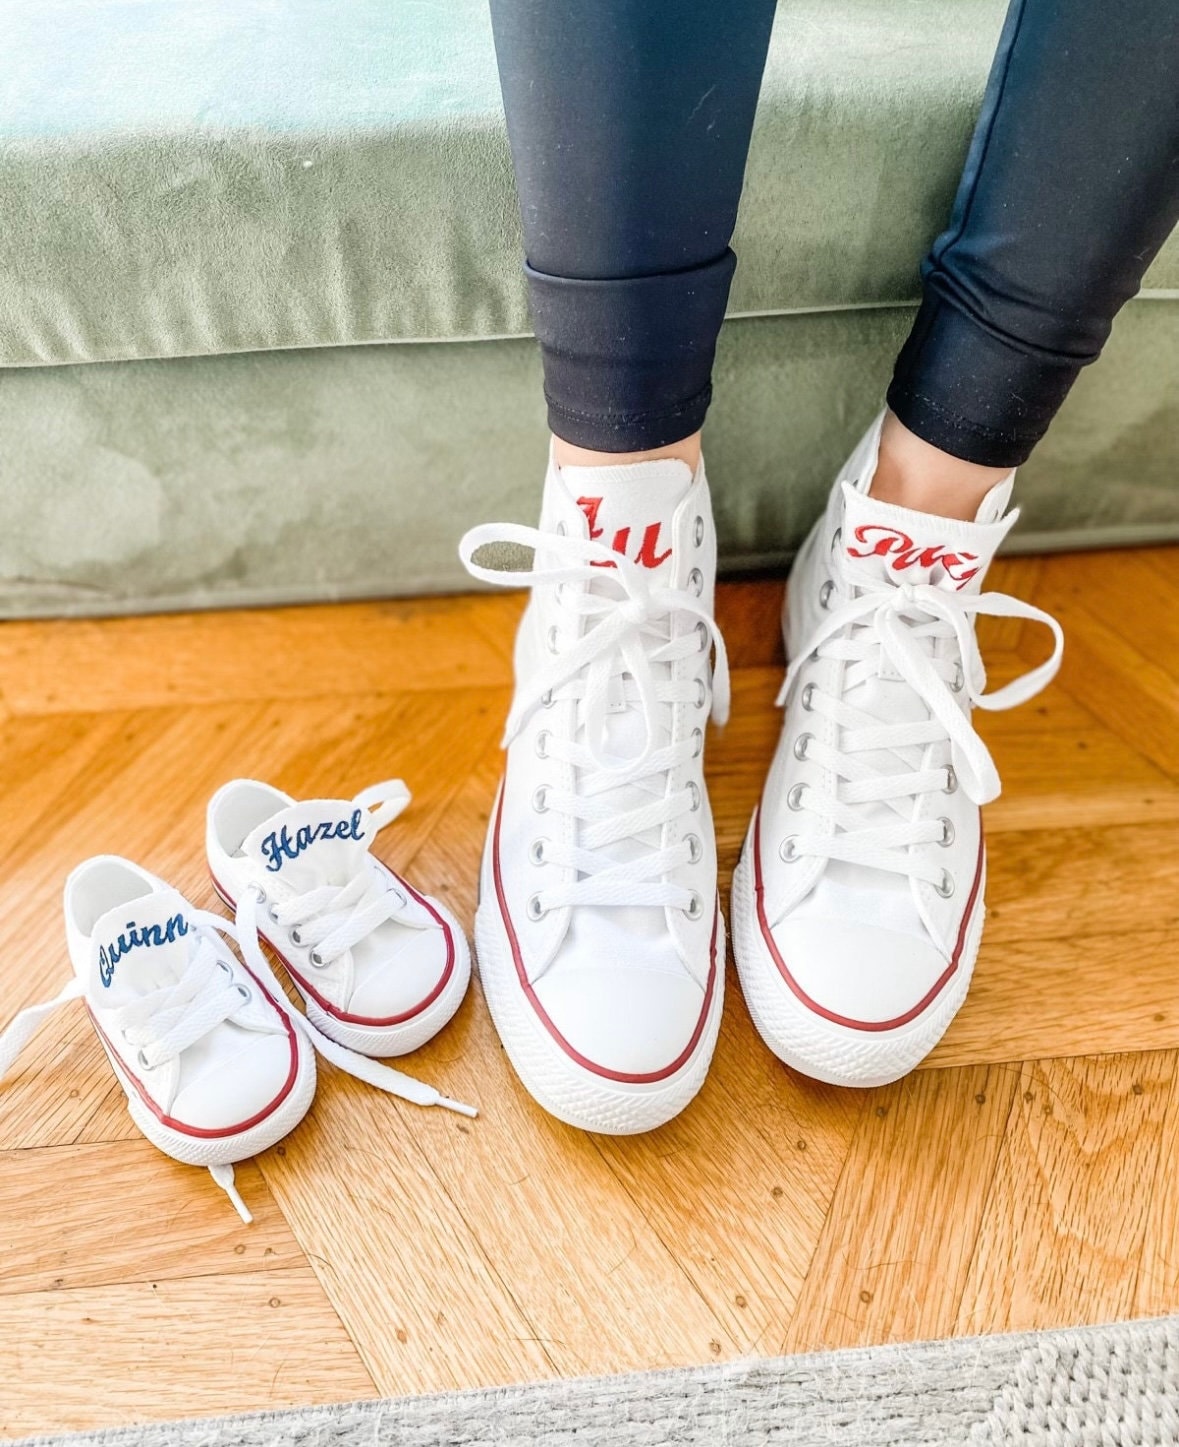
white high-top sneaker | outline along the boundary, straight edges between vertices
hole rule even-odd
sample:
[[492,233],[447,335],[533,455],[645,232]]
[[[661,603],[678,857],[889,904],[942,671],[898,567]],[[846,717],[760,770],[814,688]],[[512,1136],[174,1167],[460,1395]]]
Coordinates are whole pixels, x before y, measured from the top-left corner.
[[[705,1080],[722,1013],[725,933],[717,896],[715,841],[702,767],[705,721],[728,713],[728,677],[722,641],[712,617],[716,543],[705,470],[671,460],[613,468],[560,468],[549,464],[539,529],[497,524],[475,528],[463,538],[459,553],[472,574],[488,582],[533,588],[515,644],[516,694],[506,729],[506,771],[490,821],[476,924],[476,954],[483,987],[502,1041],[521,1079],[539,1103],[560,1119],[587,1130],[621,1134],[653,1129],[683,1110]],[[497,571],[472,561],[488,543],[535,549],[531,570]]]
[[[1060,666],[1062,629],[1048,614],[1004,595],[980,592],[990,561],[1018,515],[1007,511],[1014,476],[991,489],[973,522],[941,518],[882,503],[868,495],[877,460],[881,415],[839,475],[826,510],[798,554],[789,582],[785,635],[789,668],[778,702],[787,706],[783,733],[733,881],[734,954],[752,1018],[769,1046],[786,1064],[831,1084],[871,1086],[890,1082],[914,1068],[939,1040],[966,996],[983,927],[986,862],[979,808],[1001,791],[993,760],[971,724],[971,706],[1002,710],[1025,701],[1049,682]],[[1051,628],[1056,645],[1049,661],[989,695],[973,626],[978,614],[1035,620]]]

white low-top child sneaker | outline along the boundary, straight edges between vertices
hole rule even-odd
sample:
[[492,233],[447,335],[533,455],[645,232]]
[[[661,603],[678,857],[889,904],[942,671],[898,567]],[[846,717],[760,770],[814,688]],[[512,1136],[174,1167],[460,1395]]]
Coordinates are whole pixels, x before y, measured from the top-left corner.
[[[995,764],[971,723],[971,708],[1004,709],[1024,702],[1048,683],[1059,667],[1063,640],[1058,622],[1042,611],[1005,595],[980,592],[987,567],[1018,514],[1007,511],[1013,477],[991,489],[972,523],[909,511],[868,495],[877,460],[882,413],[838,476],[826,511],[803,545],[790,576],[785,634],[789,667],[778,703],[787,706],[782,736],[734,878],[732,908],[735,959],[753,1019],[768,1046],[788,1065],[827,1083],[866,1086],[888,1083],[913,1069],[937,1043],[966,996],[982,933],[986,867],[980,808],[1001,791]],[[975,633],[978,615],[1034,620],[1050,628],[1056,645],[1048,661],[989,695]]]
[[[549,467],[539,530],[506,524],[476,527],[464,537],[459,552],[474,577],[533,590],[516,638],[516,694],[507,724],[505,774],[492,814],[483,861],[475,940],[480,976],[496,1027],[518,1075],[537,1101],[558,1118],[589,1131],[622,1134],[654,1129],[681,1111],[701,1087],[713,1052],[723,1005],[725,931],[717,897],[715,841],[703,771],[704,729],[710,713],[722,719],[729,703],[724,647],[712,615],[716,543],[705,472],[674,460],[601,468]],[[484,566],[503,547],[535,550],[531,568],[513,571]],[[716,647],[715,684],[709,662]]]
[[179,893],[129,860],[99,855],[72,871],[64,890],[66,935],[75,977],[54,1000],[22,1012],[0,1038],[0,1079],[11,1067],[24,1044],[50,1012],[67,1001],[81,998],[124,1092],[134,1124],[162,1152],[182,1163],[207,1167],[247,1223],[251,1218],[235,1187],[233,1165],[276,1144],[296,1127],[311,1105],[316,1086],[316,1056],[274,981],[241,964],[216,931],[232,932],[226,921],[197,909]]
[[403,812],[411,797],[401,780],[378,784],[349,800],[323,799],[299,802],[267,784],[241,778],[221,787],[208,804],[207,853],[214,884],[246,934],[255,927],[281,960],[305,1003],[308,1016],[325,1035],[348,1049],[372,1056],[399,1056],[422,1046],[450,1021],[464,997],[471,976],[468,943],[455,917],[438,901],[422,894],[370,853],[377,832]]

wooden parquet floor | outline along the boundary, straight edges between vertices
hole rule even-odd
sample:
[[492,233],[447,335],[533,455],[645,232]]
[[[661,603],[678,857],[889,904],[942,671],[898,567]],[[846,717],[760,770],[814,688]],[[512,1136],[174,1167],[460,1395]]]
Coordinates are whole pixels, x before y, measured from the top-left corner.
[[[0,1095],[0,1435],[731,1358],[735,1356],[1153,1315],[1179,1306],[1179,550],[1001,561],[992,582],[1059,614],[1069,637],[1061,679],[1022,711],[978,718],[1005,776],[1006,794],[986,811],[991,854],[988,927],[970,1000],[925,1069],[895,1086],[860,1094],[819,1086],[788,1073],[758,1041],[733,976],[710,1082],[682,1118],[648,1138],[590,1139],[551,1120],[528,1099],[507,1065],[475,984],[456,1022],[407,1067],[483,1109],[477,1122],[402,1104],[324,1069],[315,1110],[291,1139],[239,1173],[257,1223],[246,1229],[203,1172],[171,1164],[137,1136],[89,1026],[76,1006],[43,1030]],[[127,853],[214,908],[203,862],[203,804],[218,783],[245,773],[302,795],[348,795],[381,778],[403,776],[415,792],[413,808],[381,837],[380,852],[471,921],[481,840],[496,781],[518,598],[501,596],[147,619],[0,624],[0,1019],[55,991],[68,976],[57,900],[66,869],[93,851]],[[777,733],[779,585],[726,585],[719,606],[735,663],[733,723],[709,742],[709,767],[725,887]],[[984,634],[996,681],[1042,656],[1036,631],[1004,621]]]

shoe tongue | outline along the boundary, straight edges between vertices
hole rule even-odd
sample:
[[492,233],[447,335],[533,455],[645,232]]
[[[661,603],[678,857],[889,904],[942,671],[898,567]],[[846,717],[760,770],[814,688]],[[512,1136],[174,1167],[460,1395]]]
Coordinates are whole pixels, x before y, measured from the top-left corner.
[[883,502],[844,483],[844,517],[840,542],[844,575],[851,583],[869,587],[926,583],[952,592],[978,593],[996,550],[1017,518],[1016,511],[1003,515],[1013,485],[1009,479],[997,485],[986,496],[973,523],[919,512]]
[[299,802],[273,815],[246,837],[242,845],[242,854],[260,865],[268,876],[276,877],[299,893],[324,885],[346,886],[361,867],[371,842],[367,811],[345,800],[315,800]]
[[[687,464],[674,458],[608,467],[565,467],[556,472],[564,495],[560,500],[563,511],[571,504],[581,512],[590,537],[649,571],[651,583],[670,587],[674,573],[673,523],[677,509],[693,485],[694,473]],[[625,701],[623,678],[614,679],[604,745],[612,758],[619,761],[638,757],[648,742],[639,705]],[[613,912],[634,938],[658,935],[663,928],[661,911],[637,908]],[[659,846],[661,832],[657,827],[638,837],[623,839],[601,853],[616,860],[632,860]],[[614,808],[622,812],[648,804],[657,796],[637,785],[612,790],[608,797]],[[667,719],[659,718],[653,747],[665,746],[670,736]],[[607,582],[610,570],[603,568],[603,585],[591,585],[591,591],[614,595]],[[668,665],[655,665],[657,676],[666,676]]]
[[191,919],[191,905],[175,890],[167,889],[154,892],[111,909],[97,921],[92,933],[92,996],[105,1007],[122,1005],[146,993],[177,982],[187,967],[197,934]]
[[693,483],[693,473],[686,463],[672,458],[654,461],[607,467],[563,467],[556,472],[570,501],[580,510],[588,524],[588,536],[650,571],[662,583],[668,579],[674,567],[672,524],[676,510]]

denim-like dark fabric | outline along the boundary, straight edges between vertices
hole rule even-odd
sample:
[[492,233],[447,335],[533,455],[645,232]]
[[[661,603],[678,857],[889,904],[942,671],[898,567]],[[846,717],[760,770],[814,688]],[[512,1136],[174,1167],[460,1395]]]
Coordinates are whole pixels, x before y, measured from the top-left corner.
[[713,356],[735,262],[730,247],[775,0],[491,0],[492,20],[522,217],[533,320],[542,351],[550,424],[556,434],[582,446],[613,452],[652,447],[680,439],[699,428],[708,407]]
[[1082,367],[1098,358],[1117,310],[1138,290],[1143,273],[1179,219],[1179,5],[1170,0],[1012,0],[948,229],[937,239],[922,267],[924,301],[898,360],[888,402],[910,429],[949,453],[986,465],[1013,466],[1023,462],[1044,433]]
[[[523,223],[533,317],[542,352],[551,427],[570,442],[606,451],[638,450],[677,440],[700,427],[709,404],[712,360],[734,265],[730,244],[774,7],[773,0],[490,0]],[[1116,314],[1179,218],[1179,0],[1012,0],[948,229],[936,240],[922,268],[923,302],[889,387],[888,402],[912,431],[954,455],[994,467],[1018,465],[1043,434],[1080,369],[1098,356]]]

